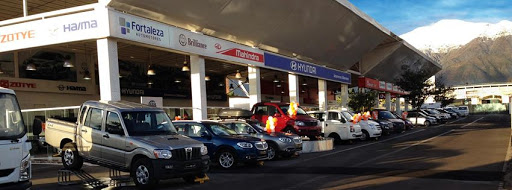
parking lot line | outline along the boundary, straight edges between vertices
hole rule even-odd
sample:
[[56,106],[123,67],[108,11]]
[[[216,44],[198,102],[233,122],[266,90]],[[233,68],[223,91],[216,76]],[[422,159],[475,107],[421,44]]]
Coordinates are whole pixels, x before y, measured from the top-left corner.
[[[298,161],[300,162],[304,162],[309,161],[315,159],[321,158],[335,154],[360,148],[372,145],[379,143],[387,142],[388,141],[399,138],[414,134],[425,130],[426,129],[421,129],[410,133],[408,133],[398,136],[384,140],[370,143],[354,147],[340,150],[338,151],[336,151],[326,154],[315,157],[302,160]],[[293,163],[286,164],[283,166],[287,166],[292,165],[297,163],[299,162],[295,162]]]
[[448,131],[430,138],[413,144],[406,147],[401,148],[392,152],[378,156],[360,163],[354,165],[354,167],[357,167],[368,163],[373,162],[382,158],[388,156],[392,154],[394,154],[412,147],[429,141],[434,139],[440,136],[442,136],[449,133],[453,131],[454,130],[450,130]]
[[484,118],[485,117],[480,117],[482,118],[477,119],[472,122],[460,127],[460,128],[464,128],[480,120]]

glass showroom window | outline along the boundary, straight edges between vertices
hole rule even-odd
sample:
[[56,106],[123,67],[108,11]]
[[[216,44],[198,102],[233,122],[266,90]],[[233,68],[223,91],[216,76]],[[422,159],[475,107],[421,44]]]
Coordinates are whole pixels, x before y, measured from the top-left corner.
[[0,77],[14,77],[14,54],[12,53],[4,53],[0,54]]
[[45,80],[64,81],[77,82],[77,74],[75,65],[76,63],[75,53],[66,52],[62,51],[47,49],[38,49],[40,50],[23,51],[18,53],[19,59],[19,70],[20,78],[40,79]]

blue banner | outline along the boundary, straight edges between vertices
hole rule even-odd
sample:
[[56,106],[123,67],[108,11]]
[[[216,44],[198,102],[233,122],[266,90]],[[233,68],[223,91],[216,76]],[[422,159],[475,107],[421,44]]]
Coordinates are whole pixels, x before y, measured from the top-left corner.
[[325,79],[339,82],[349,84],[351,83],[351,77],[350,73],[343,72],[315,65],[297,60],[288,58],[281,56],[268,53],[265,52],[264,55],[265,66],[276,68],[303,75],[308,75],[317,78],[321,78]]

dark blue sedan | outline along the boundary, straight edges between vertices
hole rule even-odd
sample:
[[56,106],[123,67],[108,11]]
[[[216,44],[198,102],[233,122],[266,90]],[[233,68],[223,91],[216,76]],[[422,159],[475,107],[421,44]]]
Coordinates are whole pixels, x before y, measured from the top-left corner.
[[267,151],[268,145],[264,140],[250,136],[238,135],[236,132],[222,124],[212,121],[175,121],[173,123],[179,133],[181,134],[203,142],[208,149],[208,153],[213,162],[218,164],[223,168],[232,168],[238,163],[245,163],[250,162],[255,163],[268,159]]

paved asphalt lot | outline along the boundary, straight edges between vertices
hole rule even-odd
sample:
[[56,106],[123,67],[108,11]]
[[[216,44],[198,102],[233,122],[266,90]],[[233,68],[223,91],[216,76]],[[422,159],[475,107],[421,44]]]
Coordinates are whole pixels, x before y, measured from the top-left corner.
[[[490,189],[495,190],[499,188],[502,180],[504,163],[510,140],[510,115],[475,115],[453,121],[444,125],[428,127],[419,127],[401,134],[396,134],[384,137],[376,141],[360,142],[350,145],[336,145],[334,151],[304,154],[296,158],[284,160],[265,162],[265,166],[241,166],[232,170],[222,170],[215,167],[208,175],[211,180],[202,184],[187,184],[179,178],[160,182],[160,189],[240,189],[244,190],[255,189],[403,189]],[[64,186],[57,185],[57,171],[62,166],[53,164],[33,164],[33,189],[82,189],[87,187],[82,185]],[[92,165],[86,165],[84,170],[103,180],[107,180],[108,174],[108,169]],[[132,187],[118,187],[113,189],[135,189]]]

